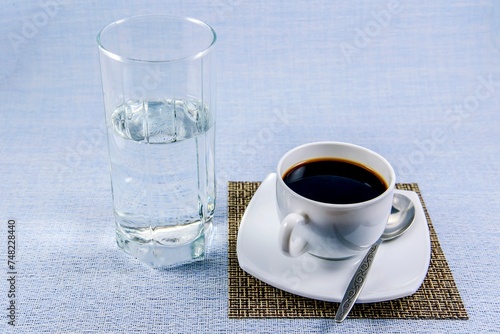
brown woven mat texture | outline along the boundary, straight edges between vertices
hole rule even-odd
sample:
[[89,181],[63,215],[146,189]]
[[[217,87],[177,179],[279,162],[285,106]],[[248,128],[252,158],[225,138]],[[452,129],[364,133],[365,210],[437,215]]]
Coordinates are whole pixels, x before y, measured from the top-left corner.
[[[238,228],[245,209],[260,184],[259,182],[229,182],[228,189],[228,279],[229,283],[228,304],[228,318],[334,318],[339,303],[325,302],[294,295],[271,286],[257,279],[243,271],[238,264],[236,249]],[[411,296],[390,301],[365,304],[355,304],[348,318],[395,319],[455,319],[468,320],[468,315],[440,245],[417,183],[396,184],[398,189],[415,191],[419,196],[423,206],[429,227],[431,243],[431,259],[428,273],[420,289]]]

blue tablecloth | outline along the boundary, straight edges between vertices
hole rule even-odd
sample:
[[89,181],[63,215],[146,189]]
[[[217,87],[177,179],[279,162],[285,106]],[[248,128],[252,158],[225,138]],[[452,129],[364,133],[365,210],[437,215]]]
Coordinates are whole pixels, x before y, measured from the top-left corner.
[[[499,266],[500,166],[500,1],[317,1],[256,1],[234,0],[186,1],[70,1],[64,0],[12,1],[3,2],[0,14],[0,278],[0,332],[32,333],[201,332],[323,333],[330,332],[398,332],[463,333],[492,332],[500,328]],[[260,181],[273,169],[281,155],[298,144],[322,140],[346,141],[366,146],[384,155],[395,167],[399,182],[418,182],[443,249],[470,317],[468,321],[350,320],[338,326],[332,319],[227,319],[227,181]],[[215,234],[207,261],[166,271],[153,270],[120,251],[115,244],[99,64],[95,36],[108,22],[138,14],[163,13],[197,17],[212,25],[217,32],[218,78],[217,145],[218,198]],[[9,235],[15,235],[15,266],[9,269]],[[15,302],[15,327],[8,325],[11,301]]]

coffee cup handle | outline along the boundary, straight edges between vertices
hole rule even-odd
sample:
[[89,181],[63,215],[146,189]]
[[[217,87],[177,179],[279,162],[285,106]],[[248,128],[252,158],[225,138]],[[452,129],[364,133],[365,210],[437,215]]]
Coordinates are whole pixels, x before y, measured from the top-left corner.
[[293,231],[297,226],[306,224],[306,220],[304,216],[300,214],[296,213],[289,213],[283,220],[280,226],[279,234],[278,236],[281,249],[284,254],[290,257],[297,257],[305,253],[308,248],[308,244],[306,240],[299,236],[295,236],[293,241],[291,237]]

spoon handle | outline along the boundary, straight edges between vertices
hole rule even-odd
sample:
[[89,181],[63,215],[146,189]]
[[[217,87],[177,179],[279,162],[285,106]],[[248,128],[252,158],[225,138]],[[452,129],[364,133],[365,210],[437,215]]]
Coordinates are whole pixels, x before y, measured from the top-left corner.
[[343,321],[347,316],[354,305],[365,284],[368,273],[379,246],[382,241],[380,238],[369,250],[359,265],[353,277],[350,282],[348,287],[336,313],[335,320],[339,323]]

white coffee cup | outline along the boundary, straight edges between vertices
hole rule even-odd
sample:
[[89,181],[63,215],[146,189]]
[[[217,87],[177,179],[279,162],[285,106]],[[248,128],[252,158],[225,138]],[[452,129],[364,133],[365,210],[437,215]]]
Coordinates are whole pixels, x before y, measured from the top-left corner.
[[[382,234],[388,220],[391,210],[395,184],[395,173],[389,162],[380,155],[366,148],[352,144],[339,142],[317,142],[303,145],[295,148],[286,153],[279,161],[277,168],[276,194],[278,213],[281,223],[278,242],[284,254],[293,257],[300,256],[306,252],[321,258],[336,260],[348,258],[359,254],[375,243]],[[309,199],[298,194],[288,187],[283,178],[288,171],[295,166],[307,160],[336,159],[351,161],[373,171],[382,178],[387,187],[379,196],[362,202],[346,204],[334,204],[321,202]]]

